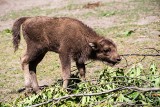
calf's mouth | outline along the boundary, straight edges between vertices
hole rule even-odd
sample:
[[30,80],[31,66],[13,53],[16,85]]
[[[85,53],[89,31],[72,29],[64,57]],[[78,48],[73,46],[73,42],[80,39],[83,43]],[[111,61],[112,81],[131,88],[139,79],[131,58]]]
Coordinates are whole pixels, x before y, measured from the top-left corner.
[[107,65],[112,66],[116,65],[120,63],[120,61],[116,61],[106,60],[108,61],[103,61],[103,63],[105,63]]

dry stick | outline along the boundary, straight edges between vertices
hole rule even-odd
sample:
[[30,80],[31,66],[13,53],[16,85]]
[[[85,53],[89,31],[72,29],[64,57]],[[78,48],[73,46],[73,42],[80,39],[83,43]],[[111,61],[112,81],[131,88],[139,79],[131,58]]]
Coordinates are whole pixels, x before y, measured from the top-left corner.
[[[129,56],[143,56],[143,58],[139,61],[137,62],[141,62],[148,56],[156,57],[160,56],[160,54],[123,54],[119,56],[122,56],[125,60],[126,64],[127,65],[122,67],[127,67],[135,63],[129,64],[128,63],[128,62],[126,58],[124,57]],[[147,47],[147,49],[148,49],[148,48]],[[158,50],[157,51],[158,53]]]
[[152,57],[160,56],[160,54],[124,54],[119,56],[154,56]]
[[142,62],[146,57],[147,56],[142,56],[144,57],[139,61]]
[[102,99],[104,100],[97,102],[94,104],[93,104],[90,106],[88,107],[95,107],[95,106],[100,104],[106,101],[106,99]]
[[131,87],[121,87],[111,90],[107,90],[102,92],[96,93],[92,93],[88,94],[90,93],[86,94],[74,94],[63,96],[58,98],[54,98],[42,103],[37,104],[30,106],[26,106],[29,107],[36,107],[46,104],[50,103],[54,101],[59,101],[65,99],[67,99],[72,97],[76,97],[91,96],[95,96],[109,93],[123,90],[127,89],[137,91],[147,92],[152,91],[160,91],[160,88],[145,88]]
[[128,102],[119,102],[112,104],[115,106],[121,107],[125,107],[130,106],[128,107],[132,106],[136,106],[135,105],[138,107],[142,107],[148,104],[139,104]]
[[122,56],[125,60],[126,64],[125,68],[126,67],[129,65],[127,59],[123,56]]
[[[160,56],[160,54],[121,54],[123,55],[119,55],[122,56]],[[142,48],[144,49],[148,49],[156,51],[158,53],[160,53],[160,50],[153,48]],[[138,50],[138,52],[139,52],[139,51]]]
[[160,53],[160,50],[158,50],[154,48],[143,48],[146,49],[154,50],[158,53]]

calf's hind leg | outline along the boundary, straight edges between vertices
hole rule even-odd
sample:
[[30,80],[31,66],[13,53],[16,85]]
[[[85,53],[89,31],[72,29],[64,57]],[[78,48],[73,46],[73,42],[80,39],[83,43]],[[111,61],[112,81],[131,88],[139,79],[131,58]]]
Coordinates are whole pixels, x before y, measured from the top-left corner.
[[22,66],[22,69],[24,72],[25,85],[26,91],[30,91],[33,87],[33,89],[36,93],[39,89],[39,88],[36,75],[36,68],[38,64],[43,58],[44,57],[46,52],[34,51],[32,51],[32,52],[28,50],[22,58],[21,62]]
[[45,53],[41,53],[43,54],[38,55],[34,60],[29,62],[29,70],[31,77],[32,87],[35,92],[38,92],[39,91],[39,87],[36,74],[36,68],[38,64],[43,58],[45,55]]
[[22,69],[24,74],[25,86],[27,92],[31,90],[32,87],[31,84],[32,86],[31,82],[31,78],[29,70],[29,62],[28,64],[29,56],[27,55],[27,51],[26,53],[21,59],[21,63]]

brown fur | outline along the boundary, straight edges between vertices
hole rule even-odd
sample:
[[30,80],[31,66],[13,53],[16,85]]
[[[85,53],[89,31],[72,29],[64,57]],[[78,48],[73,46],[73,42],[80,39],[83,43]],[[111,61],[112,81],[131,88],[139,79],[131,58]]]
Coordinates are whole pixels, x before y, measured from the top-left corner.
[[38,64],[43,58],[48,51],[52,51],[58,53],[61,61],[62,69],[63,87],[66,88],[68,83],[68,78],[70,78],[71,60],[72,59],[75,61],[78,69],[83,80],[84,78],[85,80],[85,64],[83,63],[89,59],[98,60],[106,62],[113,65],[120,61],[120,56],[118,55],[116,45],[110,40],[100,36],[90,28],[86,25],[82,23],[82,22],[75,19],[64,17],[59,18],[51,17],[46,17],[42,16],[44,17],[24,17],[20,18],[14,23],[12,31],[13,31],[13,42],[15,50],[15,52],[18,48],[18,47],[20,40],[20,27],[22,24],[22,32],[27,45],[27,47],[26,52],[22,58],[22,68],[24,71],[25,85],[27,89],[32,88],[35,90],[33,91],[38,91],[39,89],[36,76],[36,67]]

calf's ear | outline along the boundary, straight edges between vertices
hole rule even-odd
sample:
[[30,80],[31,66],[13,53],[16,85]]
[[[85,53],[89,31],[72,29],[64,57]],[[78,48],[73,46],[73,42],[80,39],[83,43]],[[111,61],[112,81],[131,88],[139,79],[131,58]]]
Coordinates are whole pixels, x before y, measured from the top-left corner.
[[89,43],[89,46],[94,50],[98,50],[98,48],[96,43]]

